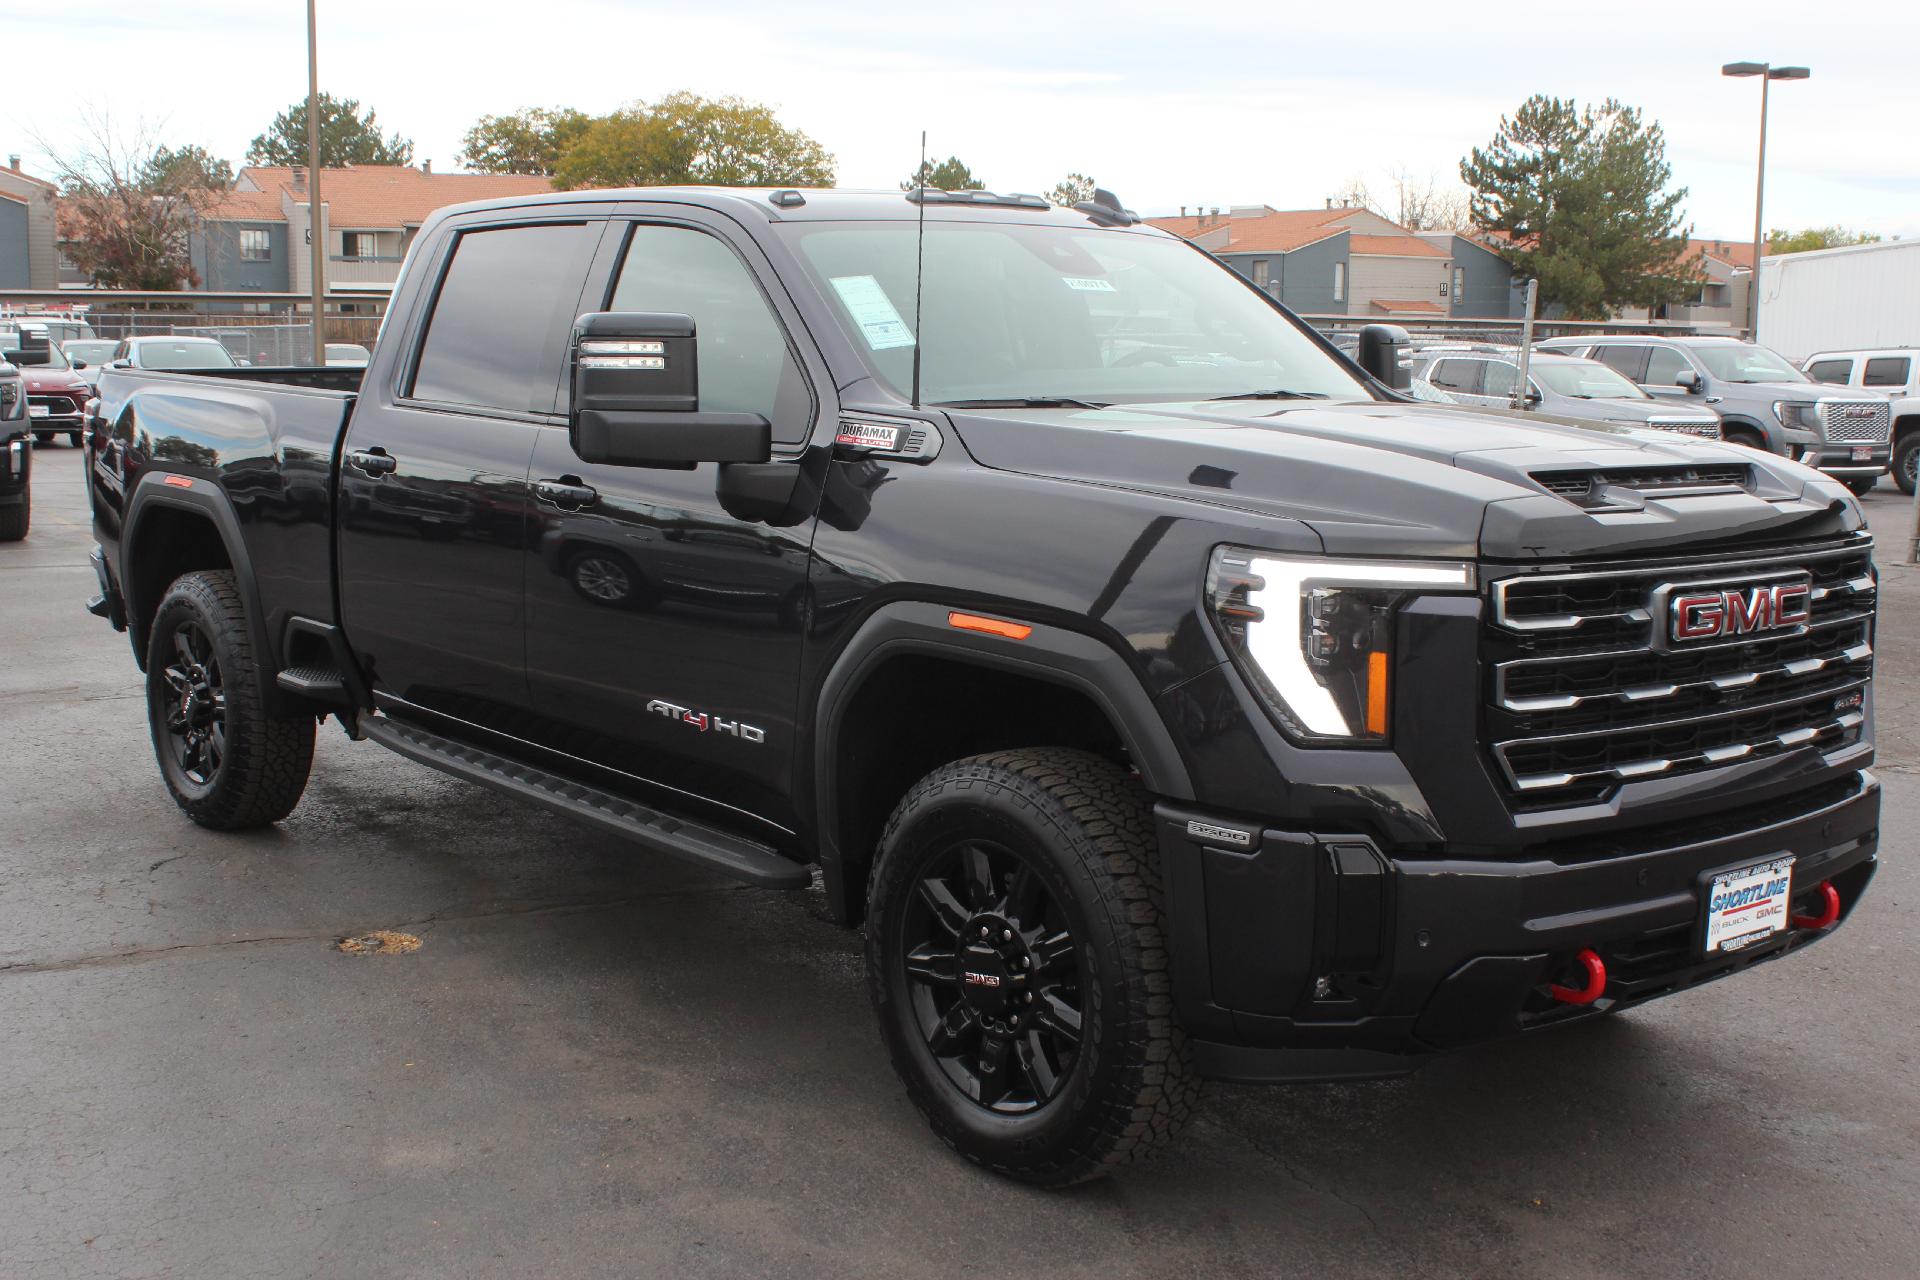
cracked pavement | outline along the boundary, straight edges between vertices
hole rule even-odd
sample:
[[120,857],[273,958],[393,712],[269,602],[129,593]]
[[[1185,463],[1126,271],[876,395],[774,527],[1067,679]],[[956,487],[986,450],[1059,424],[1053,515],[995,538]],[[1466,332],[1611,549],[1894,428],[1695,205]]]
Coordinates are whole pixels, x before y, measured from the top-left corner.
[[[976,1171],[945,1152],[903,1097],[870,1022],[857,937],[829,925],[815,896],[742,889],[324,731],[306,799],[276,830],[226,837],[191,827],[158,782],[126,642],[79,609],[91,588],[77,452],[49,447],[38,455],[34,533],[0,560],[0,1277],[327,1276],[485,1277],[1038,1274],[1106,1279],[1184,1276],[1910,1276],[1920,1255],[1920,1125],[1913,867],[1897,834],[1873,893],[1845,931],[1801,955],[1614,1020],[1454,1055],[1400,1081],[1274,1089],[1212,1087],[1184,1139],[1153,1163],[1069,1193],[1037,1193]],[[1887,566],[1878,705],[1889,831],[1909,832],[1920,813],[1920,570]],[[419,935],[412,955],[343,956],[334,941],[378,928]],[[1868,499],[1887,557],[1899,546],[1909,509],[1888,486]]]

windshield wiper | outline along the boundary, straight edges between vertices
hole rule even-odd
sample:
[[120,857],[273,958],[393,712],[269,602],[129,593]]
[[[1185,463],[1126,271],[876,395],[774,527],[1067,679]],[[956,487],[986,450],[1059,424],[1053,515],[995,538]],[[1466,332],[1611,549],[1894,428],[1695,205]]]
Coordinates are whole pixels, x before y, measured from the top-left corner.
[[1038,408],[1071,407],[1090,409],[1103,409],[1110,406],[1106,403],[1089,401],[1067,396],[1042,396],[1031,396],[970,399],[935,402],[937,407],[969,408]]
[[1287,389],[1266,389],[1209,397],[1201,402],[1269,399],[1282,400],[1322,400],[1330,398],[1325,393],[1305,392]]

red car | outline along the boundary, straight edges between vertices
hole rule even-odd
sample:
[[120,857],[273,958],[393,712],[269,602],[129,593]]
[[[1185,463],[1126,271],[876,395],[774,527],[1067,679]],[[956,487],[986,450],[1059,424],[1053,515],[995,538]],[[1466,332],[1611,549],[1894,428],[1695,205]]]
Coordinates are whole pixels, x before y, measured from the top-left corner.
[[88,385],[57,346],[33,344],[5,352],[5,358],[18,367],[26,385],[30,429],[39,444],[49,444],[57,433],[65,433],[70,444],[78,447],[84,420],[84,407],[93,394]]

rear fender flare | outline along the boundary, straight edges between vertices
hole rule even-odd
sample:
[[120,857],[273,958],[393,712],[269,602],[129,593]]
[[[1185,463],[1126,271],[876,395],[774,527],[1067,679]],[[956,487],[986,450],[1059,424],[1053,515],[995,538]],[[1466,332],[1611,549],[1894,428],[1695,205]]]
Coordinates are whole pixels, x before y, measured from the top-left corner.
[[288,701],[273,680],[278,668],[278,649],[271,643],[250,556],[237,517],[225,492],[214,481],[190,476],[191,485],[167,484],[168,477],[179,475],[149,469],[141,476],[127,505],[122,541],[121,590],[133,634],[134,648],[144,670],[150,627],[143,619],[150,619],[164,595],[149,600],[141,597],[141,529],[154,512],[164,510],[184,511],[202,517],[211,524],[224,547],[246,609],[248,626],[253,643],[258,690],[271,713],[285,713]]

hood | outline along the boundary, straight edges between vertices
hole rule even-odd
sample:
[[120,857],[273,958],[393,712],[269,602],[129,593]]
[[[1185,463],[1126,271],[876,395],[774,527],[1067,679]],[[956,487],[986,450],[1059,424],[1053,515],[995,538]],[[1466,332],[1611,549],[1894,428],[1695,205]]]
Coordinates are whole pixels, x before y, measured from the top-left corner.
[[30,393],[47,392],[60,392],[83,389],[87,386],[78,373],[71,370],[41,365],[19,366],[22,377]]
[[1714,389],[1729,395],[1747,396],[1796,401],[1811,401],[1834,396],[1858,398],[1858,393],[1848,388],[1818,383],[1758,382],[1717,382]]
[[1597,397],[1590,400],[1573,400],[1560,410],[1565,416],[1577,418],[1590,414],[1595,418],[1618,422],[1643,423],[1656,419],[1687,420],[1718,424],[1719,418],[1709,407],[1696,407],[1664,400],[1617,397]]
[[[1808,468],[1751,450],[1637,427],[1558,420],[1535,413],[1396,402],[1247,402],[1117,405],[1103,410],[1027,409],[954,412],[950,419],[969,453],[987,467],[1167,495],[1311,527],[1330,554],[1473,557],[1526,560],[1646,551],[1716,542],[1809,538],[1861,527],[1859,511],[1841,486]],[[1589,506],[1555,495],[1534,477],[1537,473],[1617,473],[1625,469],[1724,466],[1731,463],[1753,467],[1749,488],[1678,496],[1608,488],[1607,503]]]

